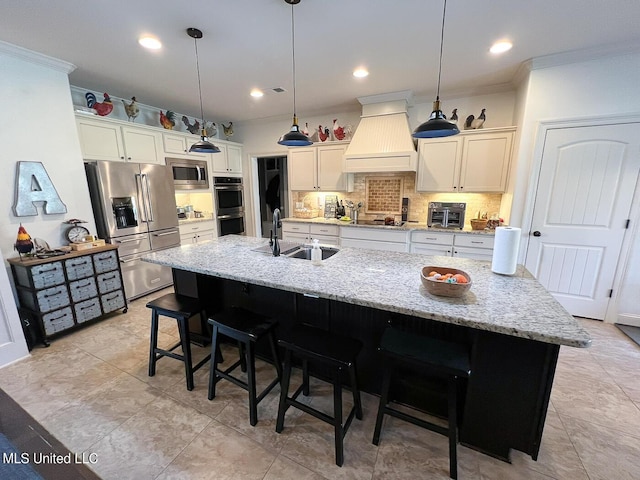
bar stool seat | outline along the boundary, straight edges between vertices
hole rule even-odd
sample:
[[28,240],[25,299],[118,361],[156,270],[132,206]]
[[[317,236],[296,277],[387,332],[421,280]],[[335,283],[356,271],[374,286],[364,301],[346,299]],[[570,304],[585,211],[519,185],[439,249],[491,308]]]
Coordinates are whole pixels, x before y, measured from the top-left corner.
[[[173,293],[169,293],[147,303],[146,306],[152,310],[149,362],[149,376],[155,376],[157,360],[163,357],[170,357],[184,362],[187,388],[190,392],[194,388],[193,373],[203,366],[210,358],[209,354],[196,365],[192,366],[191,343],[188,320],[198,314],[206,318],[206,312],[197,299],[183,296]],[[158,348],[158,319],[160,315],[173,318],[177,321],[180,339],[178,343],[167,350]],[[182,355],[172,352],[177,348],[182,346]]]
[[[269,318],[238,307],[234,307],[215,314],[207,321],[213,326],[212,339],[212,352],[219,350],[220,334],[224,335],[237,341],[240,347],[240,359],[225,370],[218,369],[219,360],[216,355],[211,363],[209,382],[208,399],[212,400],[216,394],[216,384],[221,379],[227,380],[249,392],[250,425],[254,426],[258,423],[257,405],[281,380],[282,370],[276,345],[275,334],[276,321]],[[255,344],[264,338],[268,339],[277,376],[259,395],[256,391],[255,360]],[[230,374],[239,366],[247,373],[247,383]]]
[[[458,407],[458,379],[470,377],[471,372],[468,348],[464,345],[406,332],[390,327],[383,333],[378,350],[385,358],[381,394],[372,444],[379,445],[383,419],[386,414],[449,437],[450,478],[457,479]],[[447,379],[448,426],[444,427],[418,418],[389,406],[391,379],[398,376],[400,367],[410,366],[423,373]]]
[[[280,434],[284,427],[284,418],[287,409],[292,406],[334,426],[335,434],[335,446],[336,464],[341,467],[344,462],[343,443],[344,437],[354,417],[358,419],[363,418],[361,401],[357,378],[356,358],[362,347],[362,343],[357,340],[305,325],[297,325],[278,340],[278,344],[285,349],[285,357],[276,430]],[[333,370],[334,409],[333,417],[296,400],[300,394],[309,395],[309,378],[308,365],[309,361],[329,367]],[[343,424],[342,399],[342,374],[346,370],[349,374],[354,404],[345,422]],[[289,396],[289,389],[293,354],[302,360],[303,382],[293,395]]]

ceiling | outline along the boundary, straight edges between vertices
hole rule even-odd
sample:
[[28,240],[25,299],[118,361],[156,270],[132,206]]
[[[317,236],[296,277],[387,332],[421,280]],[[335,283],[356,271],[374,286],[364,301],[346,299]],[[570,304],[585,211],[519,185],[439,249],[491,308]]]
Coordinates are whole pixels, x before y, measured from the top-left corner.
[[[105,1],[67,0],[49,1],[23,0],[0,5],[0,40],[64,60],[78,67],[69,77],[72,85],[123,98],[135,95],[140,103],[199,117],[199,111],[194,42],[185,32],[187,27],[200,28],[205,35],[198,43],[205,117],[236,122],[292,114],[291,7],[282,0],[177,1],[173,0],[115,0]],[[301,116],[323,111],[357,108],[357,97],[406,90],[413,90],[416,100],[431,101],[435,95],[443,1],[439,0],[304,0],[294,7],[296,34],[297,113]],[[493,0],[449,0],[447,4],[441,98],[470,95],[507,88],[523,61],[565,52],[629,51],[640,46],[640,3],[636,0],[539,0],[533,1]],[[136,39],[143,33],[155,34],[163,42],[162,50],[154,52],[140,48]],[[510,38],[515,48],[500,57],[487,53],[493,41]],[[284,87],[285,93],[268,93],[259,100],[249,96],[250,89],[258,88]],[[366,79],[355,79],[350,73],[362,64],[372,72]]]

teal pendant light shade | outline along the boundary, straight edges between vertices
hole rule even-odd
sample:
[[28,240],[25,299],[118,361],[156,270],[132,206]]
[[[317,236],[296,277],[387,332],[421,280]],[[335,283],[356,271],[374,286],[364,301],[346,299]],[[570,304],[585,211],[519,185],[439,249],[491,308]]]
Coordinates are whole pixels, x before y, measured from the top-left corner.
[[[204,128],[205,122],[203,108],[201,86],[198,54],[197,45],[197,39],[203,38],[203,34],[201,30],[194,28],[187,28],[187,34],[194,39],[197,72],[199,96],[201,116]],[[220,149],[215,145],[209,142],[206,135],[206,131],[203,127],[201,131],[201,140],[195,143],[190,147],[189,152],[206,153],[220,153]]]
[[414,131],[412,136],[415,138],[435,138],[451,136],[460,133],[458,127],[453,123],[447,120],[440,108],[440,102],[439,95],[441,75],[444,31],[446,8],[446,0],[444,0],[444,5],[442,21],[440,49],[439,64],[437,91],[436,99],[433,104],[433,110],[428,120],[417,127]]
[[293,122],[290,131],[280,137],[277,143],[286,146],[305,146],[312,145],[313,143],[308,136],[304,135],[300,130],[296,113],[296,80],[295,57],[295,30],[293,6],[301,1],[299,0],[284,0],[286,3],[291,5],[292,46],[293,95]]

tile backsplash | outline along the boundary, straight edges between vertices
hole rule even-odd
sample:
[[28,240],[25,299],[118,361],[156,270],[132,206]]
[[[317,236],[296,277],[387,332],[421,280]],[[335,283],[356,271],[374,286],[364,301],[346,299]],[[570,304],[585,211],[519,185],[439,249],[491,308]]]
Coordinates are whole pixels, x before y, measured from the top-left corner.
[[381,218],[387,215],[396,215],[400,212],[389,203],[389,210],[372,213],[368,207],[367,188],[367,183],[381,185],[375,180],[388,179],[396,179],[395,183],[391,182],[396,189],[399,183],[401,190],[400,198],[405,197],[409,199],[408,220],[426,224],[429,203],[434,201],[449,202],[463,202],[467,204],[465,220],[466,225],[469,226],[469,220],[476,217],[478,213],[487,213],[489,217],[493,214],[497,214],[500,210],[502,194],[494,194],[424,193],[415,191],[416,175],[413,171],[405,173],[363,173],[354,175],[354,187],[353,192],[292,192],[293,202],[302,202],[306,208],[320,208],[320,212],[323,212],[325,195],[338,195],[339,199],[345,201],[350,200],[355,203],[362,202],[364,206],[360,211],[360,218],[367,219]]

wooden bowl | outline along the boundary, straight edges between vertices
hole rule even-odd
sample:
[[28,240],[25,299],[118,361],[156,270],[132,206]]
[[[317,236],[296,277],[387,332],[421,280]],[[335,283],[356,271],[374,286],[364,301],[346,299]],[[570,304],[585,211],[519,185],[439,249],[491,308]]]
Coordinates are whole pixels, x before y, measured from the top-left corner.
[[471,219],[470,222],[473,231],[474,230],[483,230],[487,227],[488,221],[488,219]]
[[[421,271],[421,281],[427,291],[431,294],[439,296],[452,297],[459,297],[463,295],[471,288],[472,284],[471,279],[467,273],[461,270],[446,267],[430,266],[424,266]],[[453,275],[460,274],[466,278],[468,283],[448,283],[429,278],[428,274],[434,270],[442,275],[449,273]]]

